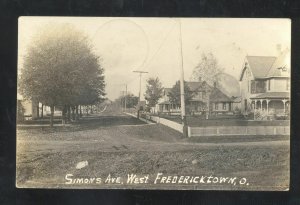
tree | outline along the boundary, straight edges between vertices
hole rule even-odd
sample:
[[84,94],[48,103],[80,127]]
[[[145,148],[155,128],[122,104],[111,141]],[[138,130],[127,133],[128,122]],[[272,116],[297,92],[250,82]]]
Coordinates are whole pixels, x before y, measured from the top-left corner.
[[17,121],[20,122],[21,122],[25,120],[25,115],[24,117],[25,111],[25,109],[21,102],[21,100],[18,100],[17,103]]
[[[180,81],[177,81],[175,85],[171,88],[171,90],[168,96],[169,96],[170,101],[172,104],[181,105],[181,101],[180,88]],[[193,97],[193,94],[190,89],[188,85],[187,85],[185,81],[184,84],[185,100],[186,105]]]
[[64,115],[66,110],[70,111],[70,107],[78,107],[78,105],[85,105],[95,103],[105,95],[104,90],[105,86],[103,73],[104,69],[101,67],[99,57],[94,54],[93,49],[87,37],[82,33],[69,24],[50,24],[42,29],[34,36],[24,60],[19,83],[19,90],[25,99],[35,100],[49,106],[51,110],[50,125],[53,126],[53,120],[54,106],[62,107]]
[[139,97],[132,95],[134,94],[129,93],[129,94],[122,96],[121,96],[117,99],[116,100],[117,104],[121,105],[121,107],[125,107],[125,97],[126,99],[126,108],[134,108],[138,103]]
[[162,84],[159,79],[158,77],[154,78],[149,78],[147,81],[146,89],[145,98],[148,102],[148,106],[151,107],[155,107],[158,102],[158,100],[162,97],[163,93],[163,89]]
[[217,83],[217,74],[221,73],[223,70],[224,69],[220,67],[216,58],[212,53],[208,53],[208,54],[203,53],[201,57],[201,60],[194,69],[191,78],[191,80],[202,81],[206,81],[208,84],[213,85],[216,81]]

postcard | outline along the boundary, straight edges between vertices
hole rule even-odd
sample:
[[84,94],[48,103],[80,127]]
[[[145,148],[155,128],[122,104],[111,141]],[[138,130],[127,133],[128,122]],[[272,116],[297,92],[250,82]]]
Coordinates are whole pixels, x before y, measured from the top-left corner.
[[18,67],[16,188],[102,189],[209,190],[289,191],[290,171],[290,129],[291,19],[187,18],[72,17],[37,17],[20,17],[18,23]]

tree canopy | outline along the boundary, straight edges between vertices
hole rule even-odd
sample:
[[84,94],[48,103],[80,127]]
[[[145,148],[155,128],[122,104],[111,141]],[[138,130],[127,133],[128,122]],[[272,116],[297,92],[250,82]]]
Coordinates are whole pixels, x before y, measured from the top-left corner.
[[135,108],[133,107],[137,106],[139,98],[139,97],[132,95],[134,94],[129,93],[129,94],[122,96],[120,96],[117,100],[116,98],[116,102],[118,102],[123,106],[121,107],[125,106],[125,97],[126,99],[126,108]]
[[158,102],[158,100],[162,97],[163,93],[163,89],[162,84],[159,79],[158,77],[154,78],[149,78],[147,81],[145,96],[145,98],[148,102],[148,106],[150,107],[154,107]]
[[191,78],[191,80],[202,81],[206,81],[208,84],[213,85],[214,82],[217,82],[217,74],[221,73],[223,70],[223,68],[221,68],[215,56],[211,53],[202,53],[200,62],[197,65],[194,69]]
[[105,86],[104,77],[104,70],[100,64],[99,56],[95,54],[87,36],[69,24],[49,24],[42,29],[36,34],[27,50],[27,53],[24,57],[24,62],[22,68],[20,69],[19,90],[22,96],[26,99],[35,100],[51,107],[58,106],[72,106],[93,104],[103,98],[105,94],[104,90]]

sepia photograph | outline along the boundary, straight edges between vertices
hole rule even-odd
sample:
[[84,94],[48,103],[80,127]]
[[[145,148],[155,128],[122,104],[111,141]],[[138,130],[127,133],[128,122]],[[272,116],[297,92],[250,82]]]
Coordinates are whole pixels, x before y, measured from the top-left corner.
[[31,17],[18,18],[18,49],[16,153],[16,188],[104,189],[206,190],[288,191],[290,187],[290,129],[291,63],[291,20],[276,18],[163,18],[120,17]]

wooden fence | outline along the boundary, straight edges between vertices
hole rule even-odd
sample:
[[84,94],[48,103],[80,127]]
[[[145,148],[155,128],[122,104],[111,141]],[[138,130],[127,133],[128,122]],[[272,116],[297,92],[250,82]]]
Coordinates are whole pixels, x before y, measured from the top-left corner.
[[[188,127],[188,137],[214,136],[232,136],[237,135],[241,136],[248,135],[290,135],[290,126],[269,126],[257,125],[255,126],[219,126],[197,127]],[[183,133],[183,125],[167,119],[156,116],[144,115],[146,116],[143,116],[145,121],[150,121],[162,124],[180,132]]]
[[220,127],[188,127],[188,135],[189,137],[208,136],[217,136],[236,135],[289,135],[290,133],[290,127],[288,126],[232,126],[224,127],[218,126]]

